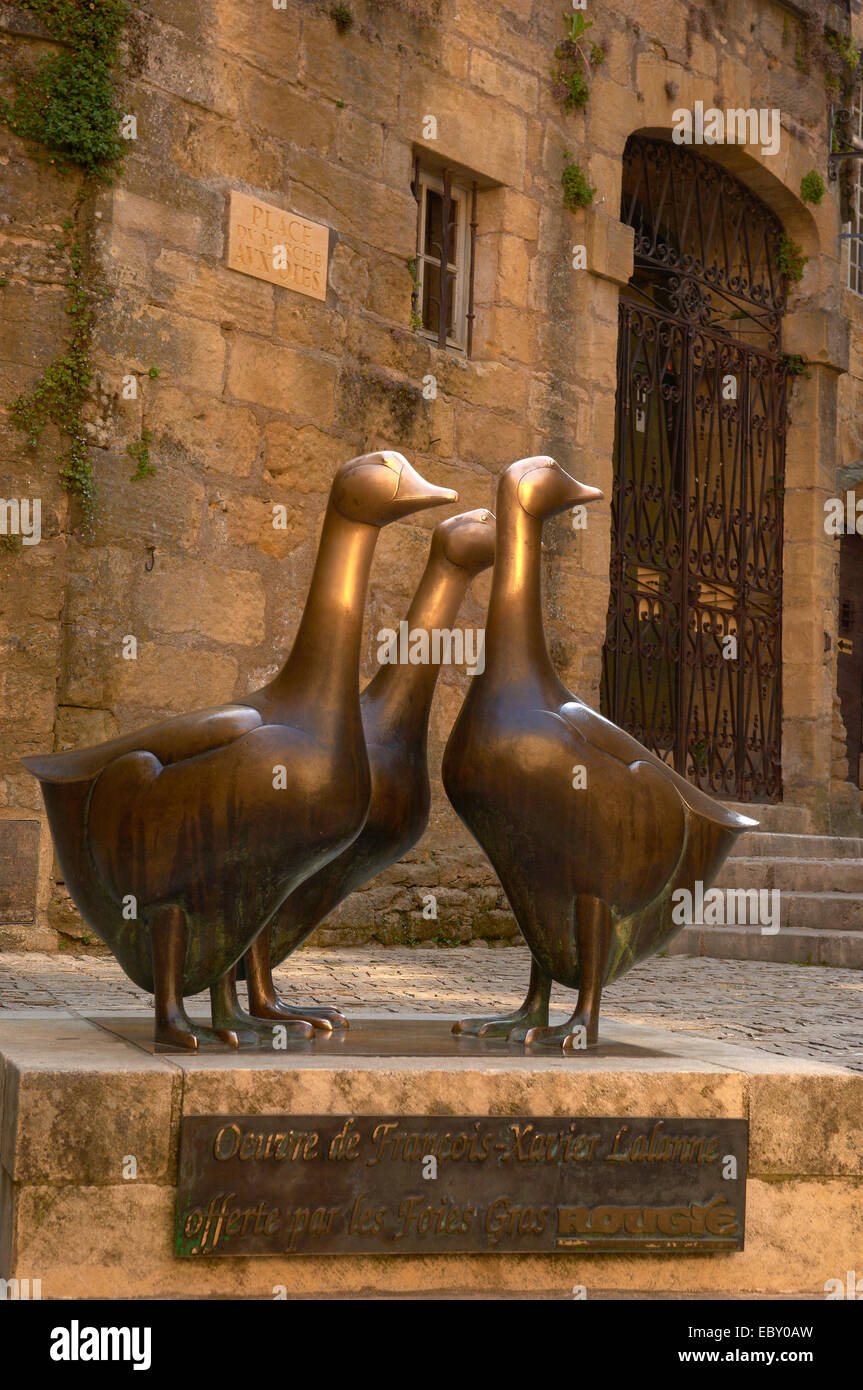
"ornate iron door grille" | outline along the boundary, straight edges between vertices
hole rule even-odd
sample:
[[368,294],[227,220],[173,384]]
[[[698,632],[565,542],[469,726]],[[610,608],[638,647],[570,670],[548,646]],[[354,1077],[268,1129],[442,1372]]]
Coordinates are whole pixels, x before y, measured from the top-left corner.
[[[775,801],[781,798],[781,572],[786,368],[777,351],[785,289],[772,268],[778,224],[766,208],[710,162],[658,142],[633,139],[627,152],[624,209],[636,230],[636,270],[629,292],[620,304],[611,587],[602,684],[602,711],[691,780],[714,795],[745,801]],[[745,323],[746,338],[729,333],[729,320]]]

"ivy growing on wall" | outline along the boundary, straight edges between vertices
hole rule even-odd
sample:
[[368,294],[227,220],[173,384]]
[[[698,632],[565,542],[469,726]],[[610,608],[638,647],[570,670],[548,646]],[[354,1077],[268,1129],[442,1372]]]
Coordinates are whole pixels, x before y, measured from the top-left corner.
[[860,61],[860,54],[849,37],[825,30],[821,54],[824,71],[826,92],[830,97],[841,101],[850,100],[853,94],[857,80]]
[[[113,77],[128,6],[121,0],[18,0],[16,6],[37,18],[46,37],[62,45],[60,51],[42,58],[33,70],[13,73],[14,91],[11,99],[0,98],[0,121],[28,143],[34,156],[63,170],[79,168],[85,176],[74,205],[76,222],[90,187],[97,182],[110,182],[124,150],[119,128],[122,114],[114,98]],[[72,220],[62,226],[67,239],[57,245],[68,261],[66,312],[70,320],[71,337],[66,350],[55,357],[32,389],[16,398],[9,407],[10,420],[35,448],[47,424],[55,426],[69,441],[57,461],[63,487],[79,499],[84,527],[89,531],[94,516],[95,488],[83,412],[93,373],[91,358],[93,306],[103,292],[97,287],[87,287],[85,276],[85,248]]]
[[31,73],[17,73],[12,100],[0,99],[0,119],[16,134],[42,148],[34,153],[61,167],[77,166],[90,176],[110,181],[111,173],[122,155],[123,143],[118,130],[122,114],[115,102],[112,72],[117,59],[119,42],[128,11],[124,0],[15,0],[17,8],[31,12],[39,21],[47,37],[63,45],[61,52],[44,57]]
[[[95,490],[83,416],[83,408],[93,374],[90,352],[93,313],[91,304],[92,296],[84,287],[81,243],[74,241],[59,244],[68,254],[70,273],[66,283],[68,298],[66,309],[72,323],[72,337],[66,352],[55,357],[32,389],[13,400],[9,408],[9,417],[14,426],[25,434],[31,447],[36,447],[45,428],[50,422],[70,441],[58,461],[62,485],[80,499],[85,527],[89,528],[92,522],[95,499]],[[71,233],[74,224],[66,222],[63,229]]]
[[[850,131],[839,115],[851,109],[860,78],[861,56],[851,37],[832,29],[826,24],[827,6],[821,3],[816,12],[792,21],[787,16],[782,41],[787,45],[793,38],[795,67],[806,76],[820,73],[823,79],[826,97],[835,110],[832,137],[832,154],[850,150]],[[844,161],[839,173],[840,200],[843,220],[850,216],[853,193],[853,180],[850,162]]]

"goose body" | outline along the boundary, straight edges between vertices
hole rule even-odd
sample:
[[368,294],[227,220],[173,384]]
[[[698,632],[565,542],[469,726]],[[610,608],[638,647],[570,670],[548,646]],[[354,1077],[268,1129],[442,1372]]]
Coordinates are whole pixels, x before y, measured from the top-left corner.
[[[487,630],[485,671],[474,679],[447,746],[443,767],[444,786],[456,811],[483,848],[497,872],[532,955],[532,977],[525,1005],[506,1018],[465,1020],[456,1030],[537,1042],[552,1039],[572,1048],[597,1039],[600,992],[606,983],[664,945],[681,927],[672,917],[675,889],[711,883],[739,834],[757,825],[693,787],[641,744],[570,693],[553,670],[544,640],[540,590],[541,529],[545,516],[602,495],[570,478],[551,459],[535,458],[512,465],[501,478],[497,502],[498,549]],[[552,980],[580,990],[574,1018],[561,1028],[548,1028],[548,1000]]]
[[[251,1015],[266,1018],[322,1016],[338,1027],[345,1021],[336,1010],[291,1007],[276,998],[271,969],[289,956],[346,897],[403,857],[420,839],[428,822],[430,799],[427,752],[428,719],[440,666],[432,664],[383,664],[359,699],[372,781],[368,814],[359,834],[346,849],[303,880],[283,902],[249,950],[245,962]],[[447,519],[435,527],[426,568],[407,616],[408,632],[450,629],[471,579],[494,562],[495,518],[488,511],[474,511]]]
[[[340,766],[312,730],[277,724],[264,725],[260,713],[251,706],[235,705],[194,713],[81,752],[23,760],[40,780],[63,878],[82,916],[114,952],[127,974],[140,987],[153,993],[155,985],[148,926],[161,907],[176,903],[189,925],[182,984],[184,994],[193,994],[211,983],[214,962],[236,953],[236,946],[252,936],[293,886],[307,865],[336,853],[363,822],[369,789],[368,770],[360,756],[347,769]],[[285,796],[273,787],[273,766],[285,767],[285,782],[304,810],[301,817],[285,817]],[[314,793],[335,786],[342,775],[347,793],[336,811],[331,799]]]
[[[73,901],[136,984],[156,994],[157,1041],[193,1047],[212,1036],[186,1017],[182,997],[214,984],[246,951],[267,920],[297,885],[354,840],[367,815],[371,784],[359,705],[358,664],[364,598],[379,527],[417,510],[454,499],[454,493],[428,485],[399,454],[381,452],[352,460],[338,471],[332,487],[310,590],[293,649],[275,680],[236,703],[175,718],[91,749],[22,760],[40,781],[60,865]],[[235,1029],[216,1028],[220,1037],[236,1042]]]

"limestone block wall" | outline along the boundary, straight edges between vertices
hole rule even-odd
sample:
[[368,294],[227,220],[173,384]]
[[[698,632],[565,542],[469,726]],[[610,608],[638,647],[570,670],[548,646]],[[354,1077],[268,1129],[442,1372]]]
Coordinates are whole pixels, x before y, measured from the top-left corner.
[[[789,306],[794,346],[811,365],[788,436],[788,604],[800,618],[786,692],[786,799],[805,801],[829,823],[833,669],[822,635],[834,621],[834,551],[816,531],[820,495],[834,483],[837,374],[844,369],[834,200],[810,212],[799,200],[800,177],[827,160],[823,74],[799,72],[786,10],[771,0],[701,5],[623,0],[596,9],[594,34],[605,50],[585,111],[564,113],[553,92],[554,47],[564,35],[560,0],[352,0],[353,27],[341,34],[325,5],[308,0],[149,0],[132,6],[118,81],[121,104],[138,122],[120,175],[74,204],[79,180],[37,164],[22,142],[0,129],[0,296],[0,494],[43,496],[42,544],[0,559],[4,710],[0,733],[0,822],[40,822],[39,855],[0,914],[0,946],[90,943],[57,875],[35,784],[16,764],[20,752],[85,745],[180,711],[228,700],[273,674],[297,626],[332,470],[349,456],[384,445],[402,448],[430,479],[459,490],[459,509],[492,505],[498,470],[521,455],[545,451],[607,494],[579,533],[561,519],[549,530],[546,575],[549,642],[563,679],[587,701],[597,702],[608,591],[618,292],[632,272],[632,231],[619,223],[622,148],[634,130],[668,131],[674,109],[701,99],[782,107],[782,153],[771,162],[756,151],[711,150],[772,204],[811,259]],[[407,861],[341,909],[320,940],[509,939],[515,931],[494,877],[450,810],[437,779],[441,751],[467,685],[464,673],[444,667],[431,724],[433,803],[428,835]],[[52,439],[30,452],[6,421],[5,408],[63,344],[64,254],[52,249],[71,215],[93,278],[108,290],[97,312],[89,425],[100,498],[90,537],[57,482]],[[444,352],[410,327],[417,208],[409,187],[416,152],[466,171],[479,182],[474,358]],[[331,228],[328,297],[321,303],[225,267],[230,191],[247,192]],[[362,678],[375,670],[376,632],[402,618],[423,566],[433,512],[382,533],[368,601]],[[32,63],[45,48],[24,13],[5,6],[0,26],[3,56]],[[593,207],[575,216],[563,207],[560,179],[566,155],[579,161],[596,191]],[[127,447],[147,432],[154,474],[134,481]],[[490,582],[480,578],[460,621],[481,625]],[[573,245],[588,247],[588,270],[572,271]],[[421,915],[426,892],[438,896],[437,920]],[[273,505],[287,508],[287,528],[273,529]],[[437,140],[423,140],[426,114],[437,118]],[[123,659],[124,638],[136,636],[137,660]],[[437,399],[423,398],[426,375],[437,378]],[[20,859],[7,826],[5,861]],[[127,377],[137,379],[135,399],[123,397]]]
[[[11,400],[28,388],[49,361],[65,349],[68,338],[65,282],[70,270],[57,245],[63,240],[62,223],[73,218],[81,177],[29,159],[21,142],[0,125],[0,362],[0,497],[5,499],[41,498],[41,542],[10,550],[11,538],[0,534],[0,942],[7,946],[56,947],[57,934],[46,925],[45,914],[54,891],[39,788],[17,764],[19,754],[54,746],[61,629],[66,599],[68,506],[55,469],[44,457],[22,447],[21,435],[10,426],[6,408]],[[0,14],[0,92],[9,97],[11,62],[32,68],[45,46],[20,36],[5,13]],[[44,444],[48,461],[61,442],[50,426]]]

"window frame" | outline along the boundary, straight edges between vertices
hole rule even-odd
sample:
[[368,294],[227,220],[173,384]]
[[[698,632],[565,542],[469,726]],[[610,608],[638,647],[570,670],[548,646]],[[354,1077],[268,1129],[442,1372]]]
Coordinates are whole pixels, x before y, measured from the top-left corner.
[[421,163],[418,155],[415,160],[413,190],[417,203],[417,227],[415,261],[415,304],[421,316],[425,295],[425,273],[427,264],[441,269],[441,287],[445,278],[440,258],[425,251],[428,208],[428,191],[441,195],[445,214],[448,198],[459,207],[454,248],[450,248],[446,274],[452,299],[452,330],[447,334],[445,325],[448,317],[449,302],[442,293],[438,331],[422,325],[415,330],[442,349],[448,349],[471,356],[474,318],[474,271],[475,257],[477,184],[454,178],[448,168],[437,170]]
[[[863,298],[863,160],[854,159],[852,173],[852,214],[850,222],[845,224],[847,231],[844,238],[847,246],[847,261],[845,279],[847,290]],[[863,140],[863,83],[858,83],[851,107],[850,136]]]

